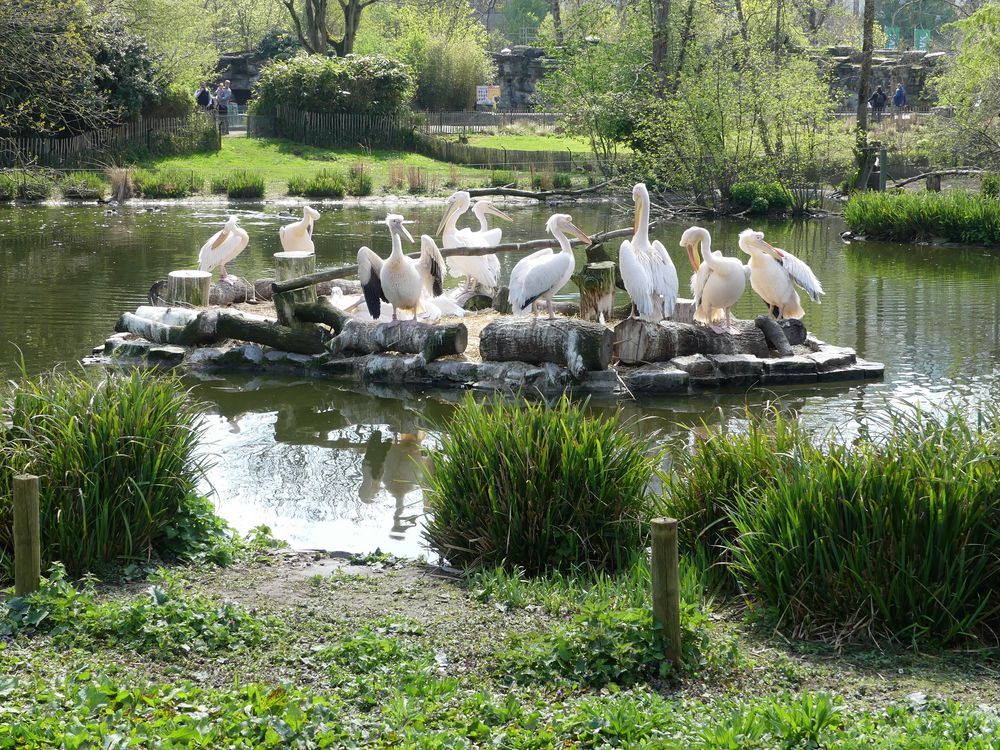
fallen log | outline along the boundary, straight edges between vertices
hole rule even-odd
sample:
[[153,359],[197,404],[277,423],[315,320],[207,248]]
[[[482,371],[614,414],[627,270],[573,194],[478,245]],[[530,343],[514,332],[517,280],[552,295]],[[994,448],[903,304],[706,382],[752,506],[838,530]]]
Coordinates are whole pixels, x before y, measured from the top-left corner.
[[470,188],[467,191],[472,198],[491,196],[521,197],[543,201],[553,197],[573,197],[592,193],[602,190],[614,181],[609,180],[596,185],[585,188],[571,189],[555,189],[540,191],[530,191],[507,187]]
[[793,355],[792,346],[806,343],[807,331],[801,320],[795,319],[775,320],[769,313],[757,317],[754,322],[757,327],[761,329],[771,349],[775,350],[781,357]]
[[340,334],[349,316],[331,303],[327,297],[321,297],[312,302],[295,303],[293,310],[295,319],[301,322],[326,324],[332,328],[335,334]]
[[519,361],[537,364],[550,362],[567,367],[574,377],[581,378],[587,370],[605,370],[610,363],[613,345],[612,331],[599,324],[575,319],[561,319],[552,321],[545,319],[504,318],[495,320],[485,327],[480,334],[480,351],[484,361]]
[[326,351],[326,343],[330,336],[329,332],[315,324],[303,324],[293,328],[268,320],[261,320],[219,310],[216,330],[220,339],[230,339],[255,343],[270,347],[277,350],[303,354],[319,354]]
[[978,176],[983,174],[985,170],[973,168],[958,168],[954,169],[946,169],[931,171],[907,178],[893,181],[891,187],[901,187],[905,185],[932,177],[951,176]]
[[[266,298],[260,297],[256,284],[252,286],[236,276],[231,275],[210,284],[208,296],[209,305],[222,307],[240,303],[251,303]],[[149,291],[148,296],[151,305],[169,305],[167,291],[167,280],[159,280],[152,285]],[[270,299],[270,288],[271,280],[267,280],[266,291],[267,295],[266,299]]]
[[188,346],[197,346],[212,343],[217,339],[214,320],[207,314],[196,315],[186,323],[173,323],[160,321],[125,312],[116,323],[115,331],[120,333],[129,332],[154,343]]
[[768,345],[763,332],[751,321],[735,321],[739,330],[737,334],[716,333],[706,326],[665,321],[658,324],[629,317],[614,328],[614,342],[615,354],[619,362],[628,365],[667,361],[676,357],[694,354],[748,354],[763,358],[769,357]]
[[462,323],[440,326],[413,321],[404,321],[392,323],[381,323],[348,319],[344,324],[339,334],[328,342],[327,349],[334,354],[369,354],[390,351],[413,354],[421,354],[426,362],[442,357],[464,353],[468,342],[468,330]]

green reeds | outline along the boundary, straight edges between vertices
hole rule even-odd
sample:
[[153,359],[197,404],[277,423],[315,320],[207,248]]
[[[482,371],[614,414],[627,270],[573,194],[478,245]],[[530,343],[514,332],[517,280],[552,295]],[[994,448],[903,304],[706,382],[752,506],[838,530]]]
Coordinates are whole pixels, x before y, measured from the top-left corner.
[[156,171],[137,169],[132,176],[132,182],[135,189],[143,198],[184,198],[199,192],[203,186],[203,181],[197,178],[193,172],[188,170],[171,169]]
[[202,468],[194,453],[198,436],[195,428],[196,412],[177,381],[137,371],[129,375],[112,374],[100,380],[62,371],[21,382],[2,398],[2,422],[9,424],[0,433],[0,562],[11,553],[11,476],[16,473],[31,472],[41,477],[41,532],[43,561],[62,562],[73,576],[121,560],[147,559],[151,556],[185,552],[185,546],[204,542],[197,527],[206,508],[195,490]]
[[266,183],[264,177],[260,173],[247,170],[238,170],[226,176],[225,181],[225,192],[229,198],[244,199],[256,199],[265,197]]
[[469,395],[454,415],[439,450],[432,452],[427,495],[433,512],[424,534],[433,548],[457,566],[521,568],[530,576],[545,570],[569,570],[576,565],[614,571],[630,563],[644,536],[650,505],[646,490],[657,465],[649,444],[615,419],[593,419],[565,396],[553,404],[531,403],[520,405],[493,398],[480,404]]
[[102,198],[109,189],[108,182],[102,174],[88,171],[79,171],[65,174],[59,182],[59,188],[63,198],[73,200],[97,200]]
[[288,194],[316,198],[342,198],[347,194],[348,186],[346,177],[340,171],[323,170],[318,173],[310,176],[296,176],[290,179],[288,185]]
[[905,242],[938,238],[952,242],[993,245],[1000,244],[1000,202],[989,196],[955,190],[945,193],[924,192],[918,193],[857,193],[850,198],[844,210],[844,220],[852,231],[870,238]]

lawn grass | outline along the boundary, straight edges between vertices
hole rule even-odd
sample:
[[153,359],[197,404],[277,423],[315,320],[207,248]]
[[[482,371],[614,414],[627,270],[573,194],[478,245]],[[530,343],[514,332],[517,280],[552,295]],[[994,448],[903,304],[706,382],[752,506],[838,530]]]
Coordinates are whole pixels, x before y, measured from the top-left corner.
[[372,178],[374,192],[405,193],[407,188],[390,184],[390,165],[402,166],[404,172],[411,168],[426,171],[429,194],[447,194],[458,187],[481,186],[488,177],[488,172],[436,161],[420,155],[391,149],[377,149],[369,151],[358,148],[330,149],[309,146],[283,139],[222,138],[222,148],[219,152],[148,160],[138,165],[147,168],[189,170],[204,183],[232,172],[247,170],[263,175],[266,183],[266,194],[270,197],[286,194],[290,178],[309,178],[325,170],[338,170],[347,175],[351,167],[359,162],[365,163]]
[[468,139],[469,145],[494,148],[504,148],[513,150],[536,151],[570,151],[576,153],[589,154],[591,150],[589,142],[582,138],[552,135],[529,135],[507,134],[469,134]]

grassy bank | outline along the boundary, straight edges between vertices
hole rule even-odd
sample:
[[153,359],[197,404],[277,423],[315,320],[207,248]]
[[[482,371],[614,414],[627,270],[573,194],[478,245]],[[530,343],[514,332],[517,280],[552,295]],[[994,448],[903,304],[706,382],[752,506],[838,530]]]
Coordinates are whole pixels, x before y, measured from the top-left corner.
[[873,239],[883,239],[901,242],[934,239],[973,244],[1000,245],[1000,203],[994,197],[955,190],[944,193],[925,192],[915,193],[857,193],[850,198],[844,210],[844,220],[852,232]]

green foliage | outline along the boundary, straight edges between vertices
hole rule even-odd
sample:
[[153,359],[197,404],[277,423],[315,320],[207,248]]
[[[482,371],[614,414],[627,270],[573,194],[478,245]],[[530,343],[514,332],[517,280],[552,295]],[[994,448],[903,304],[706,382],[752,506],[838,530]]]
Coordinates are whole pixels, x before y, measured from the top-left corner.
[[944,193],[927,192],[917,193],[888,193],[866,192],[852,195],[844,209],[844,220],[852,231],[870,238],[907,242],[938,237],[953,242],[996,245],[1000,243],[1000,203],[987,195],[979,195],[957,190]]
[[355,196],[362,197],[370,195],[373,191],[373,179],[368,165],[364,161],[359,161],[351,166],[348,180],[347,191],[350,195]]
[[970,426],[958,415],[937,421],[922,414],[891,410],[878,435],[818,446],[792,422],[777,419],[774,428],[752,417],[748,435],[715,435],[679,466],[668,493],[667,511],[683,516],[682,527],[690,530],[685,546],[699,546],[724,563],[745,589],[778,615],[780,625],[818,636],[842,639],[889,639],[908,644],[955,643],[994,629],[1000,612],[1000,565],[995,556],[999,515],[994,500],[1000,490],[1000,469],[992,459],[1000,448],[1000,415],[989,411],[978,426]]
[[220,179],[213,179],[211,183],[212,193],[225,192],[229,198],[257,199],[265,196],[266,184],[264,176],[260,173],[247,170],[237,170]]
[[316,174],[309,176],[297,175],[288,180],[288,194],[316,198],[343,198],[348,192],[348,181],[340,171],[324,170]]
[[6,172],[0,172],[0,201],[11,201],[15,199],[17,192],[17,184],[13,174]]
[[59,190],[64,198],[74,200],[96,200],[102,198],[109,189],[108,183],[103,174],[87,171],[67,172],[59,182]]
[[127,155],[133,158],[144,156],[156,156],[161,157],[199,153],[209,153],[218,151],[221,147],[221,138],[216,124],[213,119],[199,112],[191,112],[183,126],[169,131],[156,131],[149,134],[146,148],[139,154],[133,153]]
[[[99,379],[61,372],[21,381],[3,396],[3,418],[10,425],[0,439],[0,557],[12,551],[11,474],[32,473],[41,477],[41,532],[43,561],[61,561],[73,576],[123,560],[148,559],[154,555],[185,554],[208,544],[218,533],[218,521],[195,491],[202,467],[195,455],[197,412],[176,380],[151,377],[137,370],[129,375],[111,374]],[[0,578],[8,577],[10,570],[0,570]]]
[[54,186],[54,181],[47,174],[40,172],[25,171],[20,174],[16,184],[16,197],[20,200],[31,202],[37,202],[46,200],[51,196]]
[[567,190],[572,188],[572,177],[569,173],[561,172],[556,172],[553,176],[552,183],[554,189]]
[[258,114],[273,114],[279,107],[286,106],[308,112],[383,115],[395,115],[401,112],[409,101],[412,91],[412,79],[407,66],[379,55],[330,58],[319,55],[297,57],[289,60],[275,60],[264,66],[254,90],[255,99],[251,109]]
[[197,178],[193,172],[185,170],[168,170],[158,171],[139,169],[134,172],[132,178],[135,189],[144,198],[181,198],[190,196],[200,191],[203,187],[203,181]]
[[285,60],[295,56],[301,49],[301,44],[295,35],[284,29],[278,28],[272,28],[263,35],[257,45],[255,51],[256,56],[264,60],[280,59]]
[[433,512],[424,533],[432,548],[456,565],[522,567],[530,574],[582,565],[602,569],[617,569],[628,563],[644,538],[643,526],[650,516],[646,487],[657,467],[649,443],[635,436],[618,418],[591,418],[565,395],[553,404],[531,403],[521,405],[494,398],[479,404],[470,394],[454,414],[440,449],[431,453],[426,495]]
[[1000,197],[1000,174],[994,173],[990,173],[982,175],[980,190],[981,194],[995,199]]
[[97,73],[95,84],[106,96],[109,107],[116,112],[116,119],[126,120],[138,115],[149,105],[157,101],[162,94],[157,57],[151,52],[145,38],[131,30],[123,16],[110,13],[95,29],[95,48],[94,57]]
[[758,215],[770,212],[785,212],[791,210],[793,203],[793,196],[777,181],[765,182],[741,181],[732,185],[729,192],[729,204],[731,209],[738,212],[745,211],[752,215]]
[[516,187],[518,182],[516,173],[512,171],[502,170],[491,170],[487,186],[490,187]]

